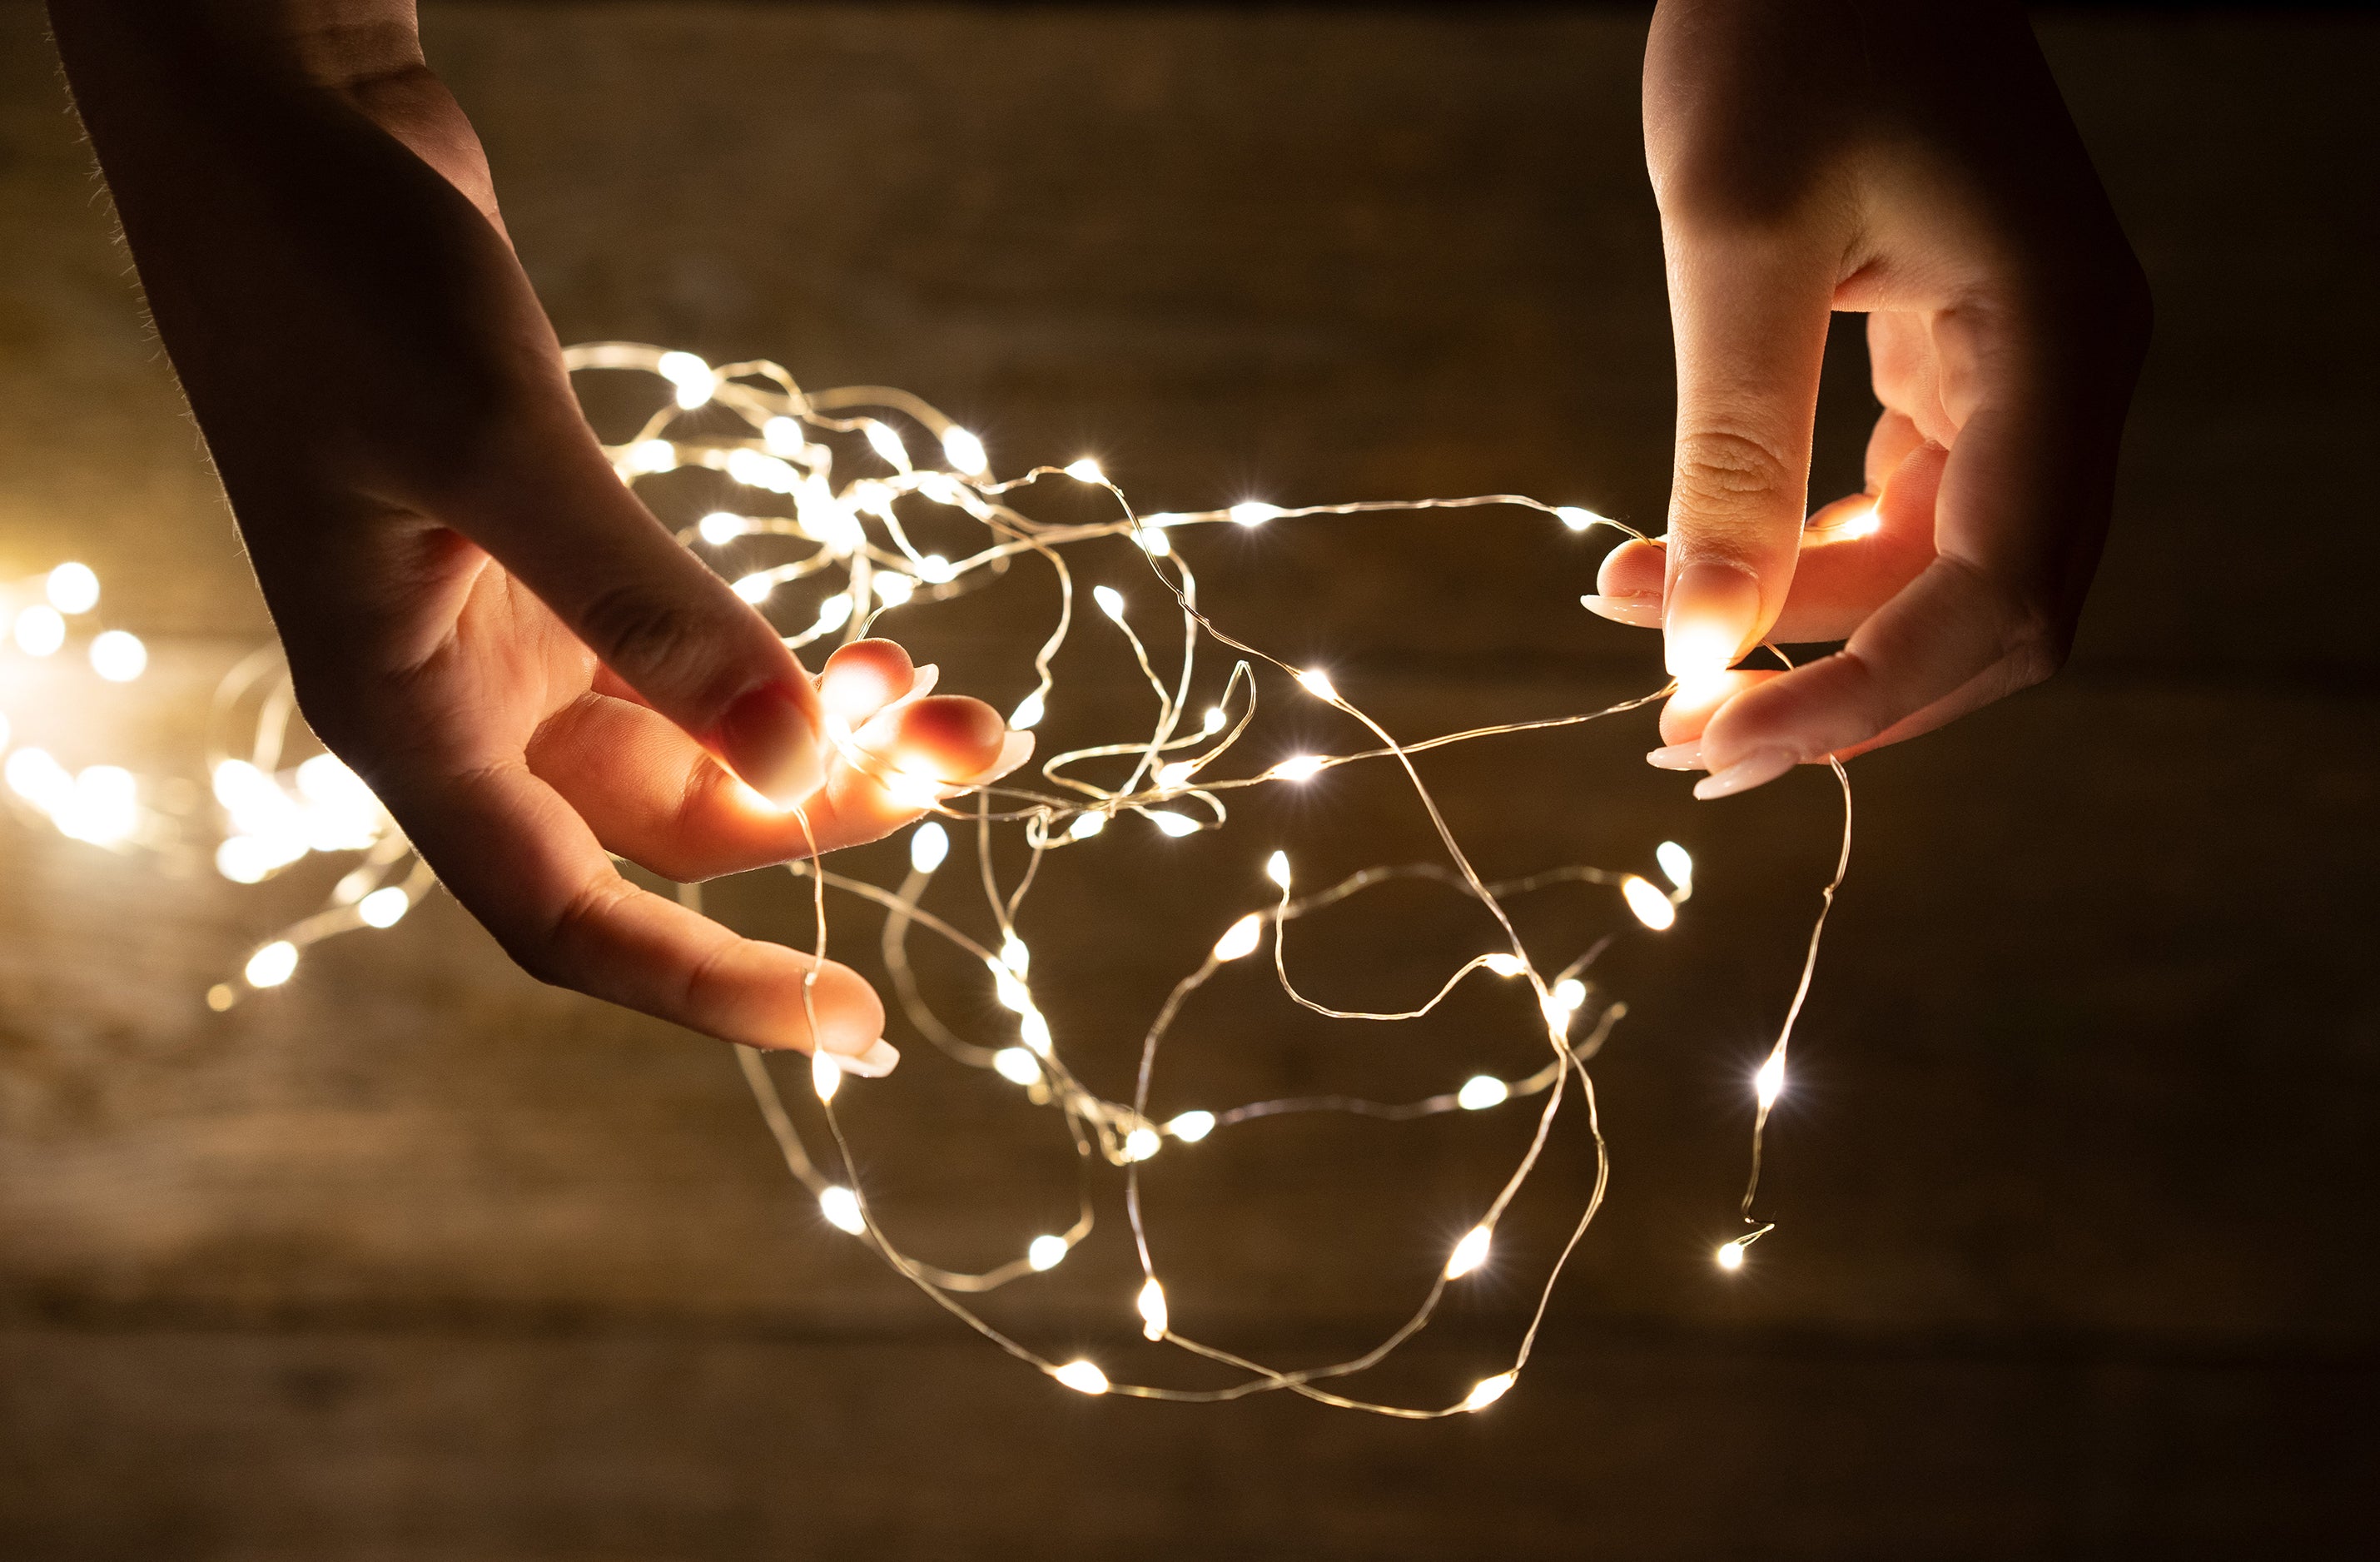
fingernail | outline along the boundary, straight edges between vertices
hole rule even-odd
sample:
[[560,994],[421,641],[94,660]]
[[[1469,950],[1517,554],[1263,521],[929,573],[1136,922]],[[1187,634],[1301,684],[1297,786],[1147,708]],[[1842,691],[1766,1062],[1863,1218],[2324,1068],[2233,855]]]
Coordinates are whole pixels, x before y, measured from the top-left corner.
[[847,1055],[822,1050],[815,1056],[826,1058],[847,1074],[866,1078],[881,1078],[890,1073],[900,1061],[900,1053],[888,1042],[879,1039],[858,1055]]
[[1678,572],[1668,592],[1664,628],[1667,671],[1677,679],[1706,677],[1725,670],[1747,649],[1757,621],[1761,602],[1758,579],[1742,567],[1724,561],[1704,560],[1688,564]]
[[1763,748],[1715,772],[1694,786],[1694,797],[1706,800],[1727,797],[1766,784],[1791,770],[1799,763],[1799,755],[1781,748]]
[[939,679],[940,670],[938,664],[929,664],[916,666],[913,671],[913,682],[902,699],[910,700],[921,698],[932,690]]
[[1645,756],[1646,763],[1654,767],[1672,771],[1691,771],[1704,768],[1700,740],[1667,746],[1649,751]]
[[772,683],[749,691],[736,701],[716,729],[714,746],[741,779],[776,807],[788,808],[814,793],[823,780],[823,763],[818,733],[807,713],[784,686]]
[[1633,593],[1625,595],[1583,595],[1579,600],[1587,610],[1613,621],[1636,627],[1658,628],[1662,626],[1661,597],[1654,593]]
[[1028,732],[1013,732],[1004,738],[1000,756],[980,778],[978,784],[987,784],[1003,777],[1025,763],[1034,750],[1034,733]]

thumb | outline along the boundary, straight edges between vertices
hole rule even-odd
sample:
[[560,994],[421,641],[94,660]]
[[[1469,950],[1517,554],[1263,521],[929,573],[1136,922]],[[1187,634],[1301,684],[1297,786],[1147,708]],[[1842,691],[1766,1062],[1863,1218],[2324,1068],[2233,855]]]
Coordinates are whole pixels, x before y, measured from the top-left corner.
[[448,519],[532,591],[619,678],[772,802],[784,807],[811,795],[824,779],[821,706],[812,681],[767,619],[682,546],[620,481],[574,405],[565,421],[558,413],[530,456],[487,463],[495,473],[446,508]]
[[1803,521],[1813,425],[1832,296],[1832,271],[1823,256],[1768,236],[1688,237],[1666,224],[1679,401],[1663,603],[1667,671],[1679,679],[1704,679],[1725,669],[1759,642],[1783,606],[1791,580]]

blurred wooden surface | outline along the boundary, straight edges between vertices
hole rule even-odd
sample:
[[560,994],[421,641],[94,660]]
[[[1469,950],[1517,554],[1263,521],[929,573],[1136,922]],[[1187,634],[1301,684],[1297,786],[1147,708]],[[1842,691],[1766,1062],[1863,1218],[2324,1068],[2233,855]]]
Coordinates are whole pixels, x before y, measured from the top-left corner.
[[[1487,1417],[1418,1429],[1271,1402],[1210,1410],[1075,1399],[967,1338],[819,1218],[785,1176],[720,1050],[527,981],[449,904],[322,951],[286,991],[216,1018],[197,995],[324,885],[177,879],[0,819],[0,1555],[12,1558],[1560,1557],[2357,1556],[2380,1441],[2380,1326],[2365,1170],[2380,1101],[2380,1018],[2368,985],[2380,772],[2366,450],[2374,420],[2374,23],[2205,18],[2047,23],[2052,56],[2157,287],[2161,331],[2128,458],[2120,524],[2073,669],[2045,689],[1857,767],[1861,838],[1776,1134],[1770,1199],[1786,1227],[1731,1281],[1707,1262],[1741,1179],[1745,1074],[1786,991],[1834,827],[1819,777],[1713,808],[1641,765],[1648,716],[1433,769],[1490,872],[1582,859],[1639,868],[1665,835],[1694,848],[1705,885],[1672,935],[1632,941],[1609,974],[1633,1008],[1599,1069],[1618,1172],[1523,1388]],[[431,51],[487,136],[514,234],[563,332],[780,356],[808,381],[905,384],[983,428],[1002,468],[1094,450],[1151,507],[1517,490],[1658,519],[1671,385],[1658,250],[1634,117],[1639,21],[1595,13],[471,4],[431,13]],[[158,639],[152,678],[105,697],[0,654],[0,710],[69,761],[191,762],[203,691],[263,626],[236,544],[129,290],[30,7],[4,6],[0,37],[0,575],[87,556],[120,620]],[[1583,619],[1596,551],[1548,525],[1498,518],[1445,551],[1443,522],[1271,531],[1211,561],[1236,616],[1415,731],[1599,702],[1656,681],[1649,638]],[[1252,1347],[1303,1356],[1357,1339],[1427,1271],[1510,1153],[1513,1117],[1432,1124],[1262,1124],[1160,1162],[1150,1185],[1188,1272],[1176,1312]],[[1062,1040],[1114,1089],[1152,995],[1236,912],[1270,838],[1332,867],[1401,855],[1389,793],[1342,776],[1214,841],[1104,837],[1054,879],[1028,925]],[[1069,1175],[1049,1123],[896,1028],[910,1062],[853,1100],[880,1196],[927,1251],[995,1262],[1063,1207]],[[1166,1104],[1210,1104],[1359,1064],[1388,1087],[1495,1060],[1491,1011],[1371,1062],[1295,1026],[1256,982],[1221,989]],[[1000,1300],[1001,1316],[1051,1348],[1129,1351],[1129,1265],[1108,1240]],[[1403,1385],[1441,1395],[1495,1361],[1522,1299],[1501,1284],[1436,1328]],[[1419,901],[1317,943],[1317,976],[1376,990],[1445,926]],[[992,621],[920,628],[952,687],[1012,701],[1025,686]],[[1868,407],[1852,338],[1833,362],[1816,485],[1849,485]],[[783,932],[793,909],[775,879],[724,887],[724,914]],[[1560,1153],[1518,1247],[1584,1190],[1584,1158]]]

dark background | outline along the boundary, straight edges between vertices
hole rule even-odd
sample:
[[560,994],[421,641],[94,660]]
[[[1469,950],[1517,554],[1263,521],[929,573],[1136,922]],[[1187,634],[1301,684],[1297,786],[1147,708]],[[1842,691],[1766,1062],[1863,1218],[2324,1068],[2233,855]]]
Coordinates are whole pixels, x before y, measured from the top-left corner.
[[[2101,588],[2065,675],[1943,734],[1858,762],[1860,841],[1772,1141],[1774,1236],[1732,1279],[1709,1263],[1742,1173],[1745,1080],[1787,992],[1836,824],[1822,777],[1708,806],[1640,764],[1649,714],[1431,771],[1490,873],[1579,859],[1643,869],[1664,836],[1694,848],[1706,883],[1673,934],[1632,941],[1608,974],[1633,1008],[1599,1068],[1616,1180],[1519,1390],[1484,1416],[1416,1428],[1272,1399],[1212,1410],[1075,1397],[965,1336],[820,1220],[781,1168],[722,1050],[523,978],[451,904],[319,953],[290,988],[217,1018],[198,998],[337,869],[250,888],[178,878],[0,819],[0,1556],[34,1558],[1491,1557],[2315,1557],[2367,1555],[2380,1374],[2369,1173],[2380,1072],[2370,905],[2380,782],[2372,619],[2376,24],[2350,15],[2129,11],[2044,16],[2043,40],[2155,287],[2160,315]],[[1096,450],[1147,508],[1516,490],[1658,524],[1672,386],[1659,254],[1636,116],[1642,13],[1614,9],[471,4],[429,10],[429,47],[486,137],[516,240],[565,339],[614,336],[786,360],[807,382],[906,384],[984,430],[1002,469]],[[267,627],[111,234],[32,6],[1,6],[0,39],[0,577],[84,556],[157,655],[151,678],[95,702],[11,653],[0,659],[0,710],[73,764],[129,755],[193,773],[205,689]],[[1201,556],[1242,621],[1413,733],[1597,702],[1658,681],[1651,638],[1580,614],[1599,547],[1512,516],[1279,529]],[[1415,1126],[1281,1123],[1160,1162],[1177,1316],[1258,1352],[1311,1359],[1391,1314],[1512,1153],[1511,1114]],[[1086,851],[1027,920],[1062,1045],[1116,1091],[1150,998],[1247,899],[1259,842],[1285,837],[1318,872],[1418,852],[1389,794],[1340,776],[1220,840]],[[895,1028],[910,1063],[853,1101],[872,1188],[925,1252],[994,1263],[1062,1217],[1069,1180],[1050,1127]],[[1223,988],[1164,1105],[1214,1104],[1355,1067],[1384,1092],[1519,1058],[1486,1014],[1381,1061],[1296,1028],[1257,982]],[[1510,1258],[1383,1388],[1442,1402],[1510,1351],[1530,1247],[1585,1187],[1575,1148],[1557,1154]],[[1130,1271],[1112,1234],[1000,1306],[1038,1344],[1130,1363]],[[1316,941],[1316,980],[1374,997],[1437,966],[1459,928],[1421,901]],[[996,618],[918,628],[951,688],[1012,702],[1026,685]],[[1820,494],[1852,484],[1870,403],[1856,332],[1839,333],[1820,427]],[[726,915],[793,937],[780,880],[724,887]]]

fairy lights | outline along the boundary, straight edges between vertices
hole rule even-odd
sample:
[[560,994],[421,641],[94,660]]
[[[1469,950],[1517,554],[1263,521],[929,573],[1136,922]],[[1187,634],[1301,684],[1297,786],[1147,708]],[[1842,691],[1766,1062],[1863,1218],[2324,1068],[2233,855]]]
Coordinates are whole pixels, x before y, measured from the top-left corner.
[[[848,762],[929,816],[909,830],[905,862],[882,884],[798,862],[816,917],[815,950],[829,952],[829,896],[867,899],[887,913],[880,946],[901,1011],[955,1065],[988,1070],[1023,1107],[1062,1116],[1084,1176],[1120,1176],[1141,1279],[1129,1312],[1145,1339],[1183,1354],[1220,1386],[1115,1382],[1091,1355],[1060,1360],[986,1321],[966,1298],[1058,1267],[1095,1229],[1088,1181],[1075,1226],[1030,1237],[1009,1262],[978,1274],[940,1267],[905,1251],[868,1205],[869,1153],[855,1143],[844,1116],[863,1075],[822,1056],[809,1063],[811,1091],[833,1144],[822,1158],[803,1139],[766,1058],[740,1048],[735,1056],[789,1166],[834,1231],[867,1244],[928,1297],[1002,1349],[1075,1392],[1197,1402],[1282,1390],[1330,1406],[1422,1421],[1484,1410],[1512,1387],[1534,1343],[1554,1285],[1601,1204],[1609,1171],[1588,1066],[1626,1007],[1589,982],[1594,959],[1611,940],[1670,929],[1695,886],[1693,857],[1677,842],[1660,842],[1645,873],[1578,865],[1492,885],[1476,873],[1412,763],[1423,750],[1585,723],[1647,705],[1666,689],[1608,707],[1399,742],[1343,693],[1325,668],[1293,666],[1217,627],[1201,603],[1191,566],[1200,528],[1259,529],[1305,518],[1500,507],[1550,517],[1569,531],[1625,528],[1589,510],[1507,495],[1287,508],[1251,499],[1220,510],[1136,516],[1093,457],[993,482],[982,440],[919,399],[881,386],[808,393],[770,362],[713,365],[694,355],[614,342],[571,349],[570,368],[654,376],[658,405],[646,425],[607,450],[622,481],[702,470],[711,506],[680,534],[686,545],[735,552],[737,593],[790,625],[792,648],[856,639],[1027,567],[1046,571],[1060,603],[1046,636],[1026,640],[1031,681],[1009,725],[1031,730],[1059,699],[1053,660],[1076,632],[1135,667],[1156,698],[1153,725],[1040,761],[1034,772],[966,795],[893,772],[831,731]],[[1183,1153],[1216,1154],[1238,1125],[1287,1113],[1337,1111],[1387,1118],[1532,1111],[1527,1148],[1396,1329],[1371,1349],[1331,1365],[1272,1368],[1199,1337],[1172,1302],[1178,1263],[1153,1231],[1142,1188]],[[1438,861],[1366,870],[1301,892],[1287,851],[1248,848],[1249,898],[1148,1024],[1130,1099],[1108,1099],[1085,1086],[1036,996],[1028,888],[1050,852],[1167,849],[1160,843],[1228,828],[1227,799],[1251,787],[1305,784],[1358,763],[1395,775],[1438,840]],[[1400,1104],[1334,1095],[1152,1112],[1163,1047],[1185,1004],[1210,978],[1271,945],[1273,975],[1291,1000],[1329,1020],[1418,1020],[1468,980],[1519,985],[1516,1026],[1544,1052],[1541,1068],[1514,1079],[1449,1065],[1443,1093]],[[329,935],[396,925],[435,882],[364,784],[328,754],[285,763],[295,707],[276,654],[260,654],[235,670],[217,697],[207,774],[223,826],[214,861],[225,878],[255,884],[318,853],[354,858],[322,908],[252,950],[238,983],[218,983],[206,997],[218,1011],[294,980],[307,946]],[[1489,1264],[1498,1223],[1520,1193],[1573,1093],[1594,1149],[1594,1175],[1567,1240],[1532,1281],[1538,1304],[1505,1367],[1432,1404],[1386,1404],[1341,1391],[1430,1321],[1445,1290]],[[1297,988],[1289,926],[1398,881],[1442,885],[1485,912],[1494,936],[1456,956],[1436,997],[1400,1014],[1326,1008]],[[141,781],[110,766],[72,773],[42,748],[18,747],[0,772],[20,802],[78,839],[132,839],[152,825]],[[1566,963],[1542,970],[1505,910],[1510,898],[1561,885],[1603,897],[1608,932]],[[1277,755],[1251,768],[1240,745],[1271,689],[1321,702],[1367,733],[1367,747]],[[54,654],[99,600],[96,576],[62,565],[18,602],[8,628],[26,654]],[[1755,1081],[1754,1158],[1743,1210],[1749,1226],[1761,1142],[1850,840],[1846,815],[1843,858],[1825,893],[1795,995]],[[953,854],[953,824],[963,824],[985,900],[975,930],[924,903]],[[1099,618],[1076,614],[1075,550],[1112,538],[1139,544],[1122,554],[1148,581],[1092,584]],[[1016,506],[1033,485],[1060,476],[1093,491],[1069,501],[1111,506],[1107,519],[1044,522]],[[930,995],[908,947],[922,934],[963,955],[971,976],[943,974]],[[146,660],[104,632],[91,641],[93,672],[137,678]],[[994,837],[1022,842],[1031,863],[1002,884]],[[1150,628],[1179,620],[1178,665],[1162,667]],[[1765,1224],[1715,1250],[1717,1266],[1734,1272]],[[1111,831],[1128,813],[1150,828]]]

